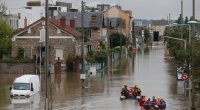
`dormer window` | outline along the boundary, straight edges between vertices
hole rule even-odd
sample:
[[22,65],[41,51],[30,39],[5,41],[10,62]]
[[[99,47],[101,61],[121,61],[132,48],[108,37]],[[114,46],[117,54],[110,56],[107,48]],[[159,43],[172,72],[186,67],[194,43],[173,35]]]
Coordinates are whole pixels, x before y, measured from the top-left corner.
[[29,28],[28,31],[28,33],[31,33],[31,28]]
[[57,28],[57,33],[61,33],[61,30]]

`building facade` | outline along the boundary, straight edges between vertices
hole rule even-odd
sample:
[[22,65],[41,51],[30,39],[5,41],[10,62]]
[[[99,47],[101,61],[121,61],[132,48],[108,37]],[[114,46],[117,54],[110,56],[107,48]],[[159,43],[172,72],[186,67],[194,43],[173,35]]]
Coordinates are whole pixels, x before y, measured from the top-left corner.
[[84,54],[86,54],[91,51],[98,51],[99,49],[100,36],[100,32],[102,25],[102,13],[100,12],[85,12],[83,15],[83,25],[82,23],[81,16],[81,12],[68,12],[64,13],[60,13],[58,17],[55,19],[65,18],[66,22],[66,24],[71,26],[73,28],[80,30],[83,28],[84,32]]
[[[59,59],[64,67],[67,60],[69,54],[71,54],[75,56],[80,54],[81,53],[76,53],[76,50],[80,50],[81,46],[80,39],[81,33],[65,25],[65,24],[62,20],[58,21],[50,18],[49,23],[49,50],[50,64],[54,65],[58,59]],[[23,50],[23,57],[32,59],[35,57],[42,55],[43,58],[44,56],[45,44],[44,40],[45,42],[44,36],[45,38],[44,30],[45,32],[44,26],[45,22],[45,18],[42,18],[37,21],[33,23],[25,28],[19,31],[13,36],[12,41],[12,56],[15,57],[19,56],[19,50]]]

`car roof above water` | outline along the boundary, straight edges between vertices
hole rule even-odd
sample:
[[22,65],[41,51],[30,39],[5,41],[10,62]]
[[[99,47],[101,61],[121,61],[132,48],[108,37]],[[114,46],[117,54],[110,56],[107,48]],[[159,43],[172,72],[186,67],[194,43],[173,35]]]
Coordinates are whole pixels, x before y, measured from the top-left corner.
[[21,76],[16,78],[14,82],[17,83],[29,83],[31,78],[35,77],[39,77],[36,75],[23,75]]

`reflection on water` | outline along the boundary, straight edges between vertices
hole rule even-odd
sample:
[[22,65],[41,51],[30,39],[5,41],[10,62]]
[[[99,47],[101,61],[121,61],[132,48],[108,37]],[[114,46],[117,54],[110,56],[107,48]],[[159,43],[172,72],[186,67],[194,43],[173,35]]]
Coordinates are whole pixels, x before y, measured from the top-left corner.
[[[80,75],[79,71],[71,72],[63,72],[60,74],[52,74],[50,80],[48,87],[51,88],[50,95],[50,100],[52,101],[52,105],[54,109],[65,110],[120,110],[124,109],[129,110],[135,109],[135,110],[139,109],[138,102],[134,100],[130,100],[120,101],[119,98],[121,87],[121,85],[125,83],[131,86],[138,83],[144,93],[149,97],[155,96],[164,98],[167,102],[168,110],[188,110],[189,104],[188,91],[183,90],[183,82],[176,81],[175,74],[175,63],[171,60],[165,59],[165,49],[158,46],[154,46],[151,48],[146,48],[137,52],[136,54],[129,53],[128,56],[123,56],[123,59],[116,61],[110,60],[108,68],[102,71],[96,73],[96,77],[88,77],[86,83],[89,87],[86,89],[82,89],[81,86]],[[44,108],[45,85],[44,75],[42,75],[41,86],[41,97],[28,100],[24,100],[18,101],[14,100],[10,100],[9,95],[9,87],[12,83],[15,78],[20,75],[0,75],[0,83],[3,85],[0,85],[0,109],[4,110],[7,109],[30,109],[28,108],[40,109]],[[36,100],[35,99],[40,99],[38,103]],[[23,102],[25,103],[18,103]]]
[[34,110],[32,109],[37,110],[35,109],[40,109],[40,93],[38,93],[28,98],[11,98],[11,104],[8,108],[13,110],[17,110],[21,108],[22,110],[22,108],[28,110]]

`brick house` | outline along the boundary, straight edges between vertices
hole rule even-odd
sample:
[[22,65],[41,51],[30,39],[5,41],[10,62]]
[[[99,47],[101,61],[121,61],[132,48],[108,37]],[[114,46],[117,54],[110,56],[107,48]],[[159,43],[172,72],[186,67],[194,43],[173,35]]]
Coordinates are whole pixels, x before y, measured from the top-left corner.
[[[83,24],[85,40],[84,47],[84,54],[86,54],[91,51],[98,51],[99,49],[99,44],[101,35],[100,34],[101,29],[102,25],[102,12],[85,12],[83,18],[84,21]],[[77,29],[81,29],[82,28],[81,19],[81,12],[62,12],[55,18],[59,19],[64,17],[66,20],[66,24]]]
[[[61,62],[61,64],[64,68],[69,54],[76,55],[80,55],[81,51],[81,33],[66,25],[66,21],[62,19],[58,20],[53,19],[49,19],[49,56],[50,64],[54,65],[58,59],[59,56]],[[27,57],[33,60],[34,56],[39,56],[42,54],[43,58],[45,52],[41,50],[44,48],[44,40],[43,42],[44,37],[39,37],[45,34],[40,30],[44,30],[45,18],[41,18],[35,22],[14,34],[12,40],[12,56],[15,57],[19,54],[18,53],[19,49],[23,49],[24,55],[24,57]]]

